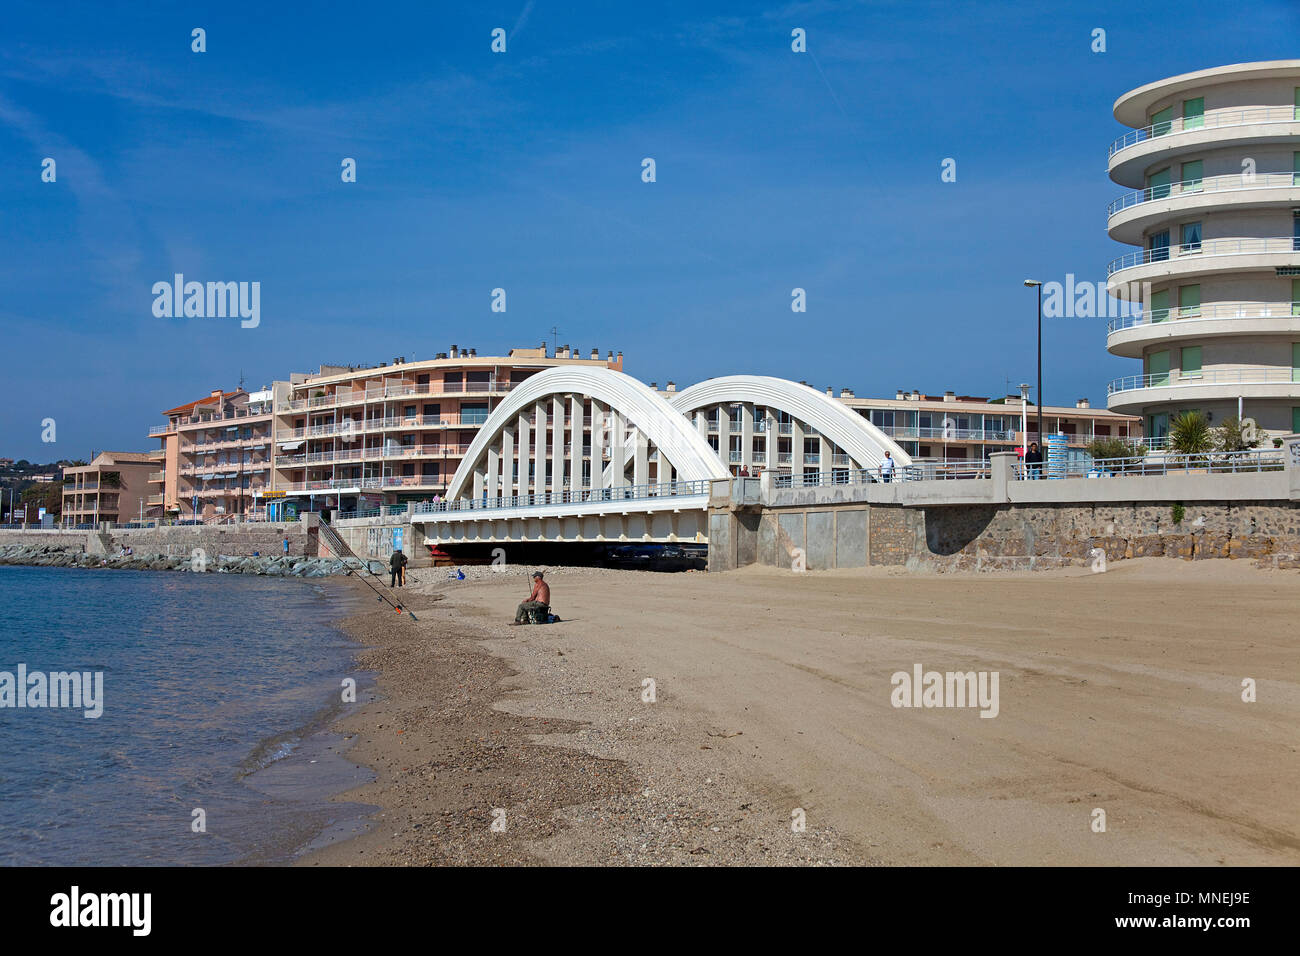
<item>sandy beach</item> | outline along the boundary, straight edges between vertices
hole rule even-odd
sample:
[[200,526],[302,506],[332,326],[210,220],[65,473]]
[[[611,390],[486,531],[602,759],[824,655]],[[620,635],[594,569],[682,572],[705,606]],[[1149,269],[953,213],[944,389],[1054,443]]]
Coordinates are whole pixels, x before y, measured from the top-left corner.
[[[337,728],[350,739],[348,758],[375,770],[376,781],[337,797],[381,807],[367,831],[302,857],[301,865],[449,864],[1286,865],[1300,864],[1300,772],[1294,728],[1300,724],[1300,627],[1295,620],[1297,572],[1258,570],[1244,562],[1141,559],[1116,563],[1103,575],[1079,567],[1047,572],[936,575],[885,569],[797,574],[759,567],[718,575],[547,568],[559,625],[507,627],[526,590],[526,567],[468,569],[468,581],[448,581],[444,569],[413,570],[406,596],[419,621],[377,609],[346,624],[365,646],[357,666],[377,672],[380,699],[358,705]],[[923,670],[998,672],[998,715],[984,719],[976,707],[902,708],[891,705],[891,674]],[[1255,680],[1257,700],[1242,701],[1245,678]]]

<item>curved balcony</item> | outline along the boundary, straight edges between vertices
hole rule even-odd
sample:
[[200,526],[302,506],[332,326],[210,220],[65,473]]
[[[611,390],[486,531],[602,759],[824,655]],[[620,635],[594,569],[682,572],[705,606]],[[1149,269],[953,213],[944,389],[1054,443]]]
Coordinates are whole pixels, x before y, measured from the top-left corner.
[[1107,406],[1112,410],[1118,411],[1169,402],[1199,401],[1229,398],[1260,399],[1274,398],[1291,399],[1300,398],[1300,373],[1289,368],[1272,366],[1251,368],[1211,370],[1186,373],[1177,370],[1128,376],[1113,380],[1107,385]]
[[1300,237],[1280,237],[1212,239],[1184,247],[1176,245],[1162,248],[1134,251],[1111,261],[1107,266],[1108,292],[1120,298],[1128,298],[1128,284],[1147,282],[1168,277],[1267,270],[1300,265]]
[[1206,112],[1202,117],[1179,118],[1129,131],[1112,142],[1108,150],[1108,170],[1112,180],[1127,185],[1140,186],[1145,170],[1157,153],[1166,158],[1228,145],[1241,146],[1282,142],[1300,136],[1300,113],[1293,105],[1218,110]]
[[1149,311],[1139,315],[1120,316],[1109,321],[1107,328],[1107,350],[1113,354],[1128,357],[1141,357],[1144,347],[1156,339],[1207,338],[1242,335],[1283,335],[1300,332],[1300,302],[1276,302],[1272,303],[1221,303],[1206,305],[1193,310],[1170,309]]
[[1293,204],[1300,203],[1300,172],[1236,174],[1212,176],[1149,187],[1124,194],[1107,206],[1108,232],[1114,240],[1133,244],[1141,243],[1145,231],[1165,219],[1180,218],[1199,212],[1269,207],[1276,203]]

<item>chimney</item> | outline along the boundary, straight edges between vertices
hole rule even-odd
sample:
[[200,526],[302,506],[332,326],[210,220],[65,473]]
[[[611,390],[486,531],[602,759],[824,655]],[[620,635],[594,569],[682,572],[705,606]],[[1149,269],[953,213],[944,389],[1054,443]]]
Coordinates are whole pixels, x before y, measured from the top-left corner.
[[541,345],[541,349],[544,357],[548,354],[548,353],[546,340],[542,340]]
[[670,393],[676,392],[676,385],[673,381],[668,381],[666,387],[666,391]]
[[1076,401],[1076,408],[1085,409],[1090,408],[1090,403],[1089,399],[1085,398],[1081,398]]
[[457,345],[452,344],[450,350],[450,354],[451,358],[455,358],[459,357],[459,353]]
[[827,386],[825,392],[828,397],[833,397],[834,393],[833,394],[833,389],[831,386]]
[[444,360],[448,358],[448,353],[440,352],[435,355],[435,360]]
[[620,349],[617,354],[617,358],[618,364],[622,364],[623,357],[623,353]]
[[612,364],[614,361],[614,354],[611,349],[607,354],[607,362]]
[[853,389],[847,388],[842,388],[840,394],[841,399],[847,398],[851,398],[855,397]]
[[911,400],[916,401],[920,401],[921,396],[918,390],[913,389],[910,396]]
[[649,387],[653,390],[657,391],[658,387],[656,382],[651,382]]
[[896,390],[896,400],[905,400],[907,394],[905,390]]
[[590,356],[590,360],[595,361],[599,360],[599,352],[598,348],[592,348]]
[[943,397],[943,402],[952,402],[956,401],[955,392],[951,391],[945,391]]
[[477,352],[476,348],[474,348],[469,350],[469,355],[472,357],[477,357]]

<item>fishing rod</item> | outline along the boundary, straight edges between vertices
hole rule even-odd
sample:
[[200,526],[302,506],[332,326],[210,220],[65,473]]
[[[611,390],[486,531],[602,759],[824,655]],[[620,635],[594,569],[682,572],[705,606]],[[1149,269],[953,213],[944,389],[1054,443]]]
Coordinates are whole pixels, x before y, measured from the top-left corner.
[[[371,569],[369,560],[356,555],[348,545],[328,523],[321,521],[318,527],[324,534],[329,547],[341,558],[353,557],[358,559],[361,563],[363,570],[370,575],[377,578],[382,586],[382,579]],[[379,601],[388,603],[392,607],[400,614],[405,610],[410,616],[413,621],[419,621],[415,614],[374,585],[364,575],[358,578],[375,592]],[[347,573],[350,577],[357,569],[350,567]]]
[[[404,608],[402,603],[391,598],[372,583],[364,575],[358,578],[375,592],[379,601],[389,603],[399,614],[404,611],[410,615],[412,621],[418,621],[416,615],[408,608]],[[382,579],[372,571],[365,559],[361,559],[363,563],[363,570],[372,576],[378,578],[382,586]],[[348,571],[349,576],[355,573],[357,569],[353,568]]]

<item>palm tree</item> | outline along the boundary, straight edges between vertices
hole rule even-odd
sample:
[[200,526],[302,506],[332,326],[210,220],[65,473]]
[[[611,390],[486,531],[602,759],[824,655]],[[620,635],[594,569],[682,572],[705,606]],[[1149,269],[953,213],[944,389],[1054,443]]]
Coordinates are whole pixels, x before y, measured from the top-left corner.
[[1204,454],[1212,450],[1214,443],[1214,437],[1208,421],[1200,411],[1186,411],[1173,419],[1169,427],[1169,448],[1173,451],[1188,455]]

